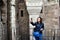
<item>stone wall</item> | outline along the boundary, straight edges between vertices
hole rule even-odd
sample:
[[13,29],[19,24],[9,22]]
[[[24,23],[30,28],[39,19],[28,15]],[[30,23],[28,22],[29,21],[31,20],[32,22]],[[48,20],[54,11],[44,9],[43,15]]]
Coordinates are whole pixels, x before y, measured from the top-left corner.
[[0,40],[4,39],[3,38],[2,34],[3,32],[3,25],[1,21],[0,23]]
[[45,28],[48,29],[58,29],[59,27],[59,21],[58,10],[59,8],[57,4],[53,4],[55,5],[44,6],[44,16]]
[[2,40],[7,40],[7,0],[3,0],[4,4],[4,6],[2,8],[2,26],[3,24],[2,31]]
[[[19,12],[19,24],[20,30],[20,34],[22,38],[22,40],[25,40],[23,39],[28,40],[29,40],[29,23],[28,25],[29,21],[29,16],[27,11],[25,7],[25,4],[23,2],[21,6],[21,4],[19,4],[19,9],[20,7]],[[21,17],[21,10],[23,10],[23,17]]]
[[[23,1],[22,3],[22,1],[21,2],[19,1],[20,0],[16,1],[16,10],[19,10],[17,11],[16,11],[17,15],[16,19],[17,17],[16,22],[18,26],[16,27],[17,29],[16,28],[17,32],[16,30],[17,34],[18,35],[16,35],[18,39],[20,38],[22,40],[29,40],[29,15],[26,8],[26,4],[25,4],[24,0]],[[23,13],[20,12],[23,11]]]
[[[44,24],[45,29],[44,34],[47,36],[51,35],[49,36],[53,35],[52,36],[54,35],[54,31],[57,31],[53,29],[59,29],[59,18],[58,14],[59,16],[58,11],[59,7],[58,4],[53,4],[51,5],[44,5],[43,12],[40,16],[42,16]],[[47,33],[48,33],[48,34],[47,35]]]

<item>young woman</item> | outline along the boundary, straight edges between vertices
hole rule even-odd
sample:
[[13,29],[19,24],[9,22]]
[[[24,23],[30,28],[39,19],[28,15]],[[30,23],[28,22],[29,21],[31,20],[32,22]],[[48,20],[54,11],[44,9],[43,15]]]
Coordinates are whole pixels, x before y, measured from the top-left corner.
[[42,19],[43,18],[39,17],[37,18],[37,22],[33,23],[32,17],[31,19],[31,23],[33,26],[37,26],[34,28],[33,36],[34,36],[36,40],[42,40],[42,32],[44,29],[44,23],[42,23]]

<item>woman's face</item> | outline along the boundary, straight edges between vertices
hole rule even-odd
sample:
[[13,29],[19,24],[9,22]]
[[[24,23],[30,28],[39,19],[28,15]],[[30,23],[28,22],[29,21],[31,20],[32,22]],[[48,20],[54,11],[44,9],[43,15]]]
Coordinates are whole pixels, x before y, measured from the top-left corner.
[[39,18],[37,18],[37,21],[40,22],[42,20]]

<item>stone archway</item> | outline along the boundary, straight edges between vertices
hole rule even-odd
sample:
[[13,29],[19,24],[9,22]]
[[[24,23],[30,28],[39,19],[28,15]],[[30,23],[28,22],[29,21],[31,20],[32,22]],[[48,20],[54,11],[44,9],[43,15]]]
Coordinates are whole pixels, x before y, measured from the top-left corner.
[[[36,20],[38,16],[39,17],[41,15],[41,11],[43,6],[43,0],[26,0],[27,9],[29,14],[29,19],[30,21],[32,17],[34,23],[35,22],[38,20]],[[34,26],[32,26],[29,22],[29,31],[30,35],[29,33],[30,37],[30,40],[34,40],[33,33]]]

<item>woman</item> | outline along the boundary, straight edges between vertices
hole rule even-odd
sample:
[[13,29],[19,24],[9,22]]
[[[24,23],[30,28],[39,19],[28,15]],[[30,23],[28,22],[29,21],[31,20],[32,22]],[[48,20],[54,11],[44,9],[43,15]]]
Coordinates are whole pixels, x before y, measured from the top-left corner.
[[43,18],[39,17],[37,18],[37,22],[33,23],[32,17],[31,19],[31,23],[33,26],[37,26],[34,28],[33,36],[34,36],[36,40],[42,40],[42,32],[44,29],[44,23],[42,23],[42,19]]

